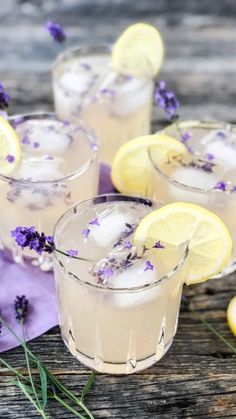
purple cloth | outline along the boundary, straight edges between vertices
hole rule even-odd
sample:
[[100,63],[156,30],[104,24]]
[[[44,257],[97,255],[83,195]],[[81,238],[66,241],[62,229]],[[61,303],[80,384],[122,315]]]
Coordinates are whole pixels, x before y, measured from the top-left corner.
[[[21,338],[21,328],[15,318],[14,305],[14,301],[17,295],[21,296],[25,295],[29,301],[29,313],[26,324],[26,339],[30,340],[44,333],[51,328],[58,324],[57,313],[57,306],[56,302],[54,278],[52,273],[44,273],[33,267],[28,268],[23,268],[1,256],[0,257],[0,308],[2,316]],[[110,177],[110,166],[101,165],[99,183],[99,194],[115,192]],[[13,335],[3,326],[0,338],[0,352],[6,351],[19,345],[19,343]]]

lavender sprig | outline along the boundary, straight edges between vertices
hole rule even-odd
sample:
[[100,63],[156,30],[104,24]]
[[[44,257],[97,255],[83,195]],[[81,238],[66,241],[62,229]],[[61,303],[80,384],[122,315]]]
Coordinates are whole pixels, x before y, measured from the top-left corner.
[[66,39],[66,34],[62,26],[56,22],[48,21],[46,24],[46,28],[54,40],[59,43],[63,43]]
[[24,324],[25,322],[28,310],[29,302],[25,296],[26,295],[21,295],[23,296],[16,296],[16,298],[14,304],[15,311],[16,315],[16,318],[19,322],[20,323]]
[[172,119],[178,118],[177,109],[178,109],[180,105],[173,91],[170,90],[166,88],[166,84],[163,80],[158,83],[157,89],[155,93],[155,101],[159,106],[161,108],[165,111],[169,120],[174,120]]
[[0,83],[0,109],[4,111],[6,111],[6,109],[7,109],[9,105],[10,97],[5,90],[2,83]]
[[[76,405],[82,409],[89,418],[94,419],[94,417],[84,402],[84,398],[94,381],[96,373],[92,373],[84,387],[80,398],[79,399],[69,390],[51,373],[40,359],[31,351],[29,349],[25,341],[20,338],[8,324],[4,319],[0,312],[0,321],[17,340],[21,345],[25,352],[28,371],[28,376],[22,374],[3,359],[0,357],[0,362],[14,374],[16,379],[12,383],[17,385],[24,394],[34,406],[38,412],[44,419],[48,419],[48,417],[44,410],[46,406],[48,398],[54,399],[65,408],[76,416],[82,419],[86,417],[57,395],[57,391],[58,391],[69,399]],[[30,361],[34,364],[39,374],[40,380],[40,384],[34,383],[30,367]],[[24,307],[25,305],[26,297],[22,296],[22,297],[16,297],[16,301],[19,302],[19,298]]]
[[33,226],[27,227],[18,226],[13,230],[11,231],[11,235],[14,239],[17,245],[23,249],[28,248],[35,251],[36,253],[41,255],[44,252],[51,254],[55,251],[65,256],[76,259],[81,260],[91,261],[92,260],[77,256],[79,252],[75,249],[71,249],[66,252],[56,248],[55,243],[53,236],[48,236],[43,233],[39,233]]
[[18,227],[14,230],[11,231],[11,235],[15,240],[16,244],[20,246],[22,249],[27,247],[31,250],[33,250],[40,254],[43,252],[52,253],[55,249],[55,245],[54,240],[52,236],[47,236],[43,233],[36,231],[35,227],[31,226],[32,227]]

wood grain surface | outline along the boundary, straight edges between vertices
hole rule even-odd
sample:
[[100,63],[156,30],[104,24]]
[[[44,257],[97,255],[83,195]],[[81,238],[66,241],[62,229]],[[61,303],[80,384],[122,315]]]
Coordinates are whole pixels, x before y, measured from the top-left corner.
[[[68,30],[69,44],[111,41],[130,23],[141,20],[154,24],[161,30],[166,46],[166,54],[161,76],[176,93],[181,103],[181,118],[215,119],[236,122],[236,2],[232,0],[191,0],[187,1],[175,0],[34,0],[0,0],[0,77],[11,96],[11,113],[53,109],[50,69],[51,64],[61,47],[52,42],[44,28],[45,20],[57,20]],[[121,377],[98,375],[94,386],[87,398],[87,402],[96,418],[155,418],[159,419],[206,418],[236,418],[236,356],[220,341],[183,305],[181,310],[178,331],[173,345],[167,355],[155,366],[135,375]],[[186,288],[183,293],[189,297],[194,308],[236,346],[236,342],[227,328],[225,313],[228,302],[236,292],[236,274],[220,280],[211,280],[206,284]],[[90,371],[76,361],[67,351],[61,339],[58,327],[32,342],[30,346],[64,382],[78,394]],[[0,419],[31,419],[39,417],[30,404],[10,382],[9,372],[1,367],[0,372]],[[17,348],[4,354],[4,358],[16,366],[24,365],[24,357],[21,350]],[[48,411],[50,418],[68,419],[75,417],[51,402]],[[155,108],[153,114],[153,130],[164,124],[164,116]]]

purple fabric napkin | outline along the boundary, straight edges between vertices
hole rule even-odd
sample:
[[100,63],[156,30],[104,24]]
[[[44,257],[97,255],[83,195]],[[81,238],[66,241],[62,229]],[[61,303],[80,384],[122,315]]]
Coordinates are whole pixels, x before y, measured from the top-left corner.
[[[21,338],[21,328],[15,319],[14,302],[17,295],[21,296],[25,295],[29,301],[29,310],[26,325],[26,339],[30,340],[44,333],[51,328],[58,324],[57,313],[54,278],[52,273],[44,273],[33,267],[29,268],[23,268],[8,260],[0,255],[0,310],[3,317]],[[115,192],[110,177],[110,167],[105,165],[101,165],[99,183],[99,194]],[[0,352],[8,350],[19,345],[19,343],[13,335],[3,326],[0,338]]]

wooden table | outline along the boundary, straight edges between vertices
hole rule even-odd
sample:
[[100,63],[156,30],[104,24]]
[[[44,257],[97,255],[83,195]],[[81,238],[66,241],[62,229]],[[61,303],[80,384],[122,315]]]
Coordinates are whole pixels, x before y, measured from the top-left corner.
[[[53,59],[60,50],[60,46],[53,43],[44,29],[44,22],[50,18],[64,24],[72,44],[111,41],[127,26],[133,21],[144,20],[152,23],[160,28],[166,44],[166,57],[161,76],[176,93],[181,103],[181,118],[210,118],[236,122],[236,28],[235,24],[236,4],[234,0],[222,1],[218,0],[205,2],[176,0],[172,2],[152,0],[139,1],[123,0],[63,0],[59,1],[47,0],[29,1],[19,0],[2,0],[0,6],[0,77],[11,96],[11,113],[53,109],[52,93],[49,69]],[[236,356],[198,320],[186,307],[182,307],[177,335],[169,352],[156,366],[135,375],[119,377],[98,375],[94,386],[86,401],[97,418],[188,418],[236,418]],[[236,292],[236,274],[220,280],[212,280],[205,284],[185,289],[184,293],[189,296],[193,307],[236,346],[235,340],[230,333],[225,320],[225,310],[230,299]],[[68,352],[62,342],[58,327],[32,342],[31,346],[63,381],[78,394],[90,371],[76,361]],[[31,419],[38,416],[30,404],[9,381],[9,373],[1,368],[0,385],[0,419],[16,418]],[[19,348],[4,354],[5,359],[18,366],[23,364],[24,356]],[[68,419],[74,416],[51,403],[49,411],[50,418]],[[164,124],[164,116],[155,109],[153,119],[154,129]]]

